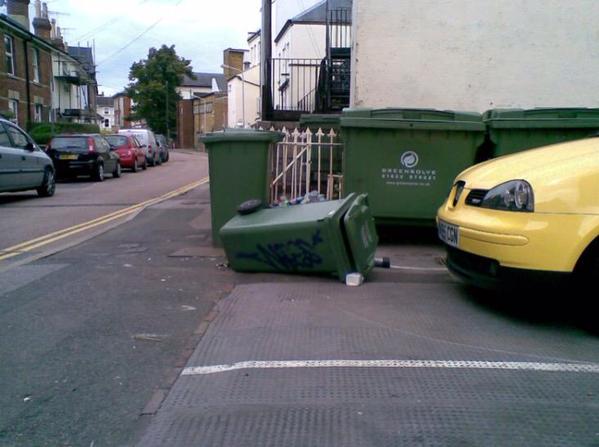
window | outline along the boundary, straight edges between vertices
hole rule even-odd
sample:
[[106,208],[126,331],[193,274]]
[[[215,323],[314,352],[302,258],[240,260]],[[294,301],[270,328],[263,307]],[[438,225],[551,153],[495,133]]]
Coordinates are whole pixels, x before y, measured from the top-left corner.
[[24,149],[31,143],[25,134],[15,127],[7,124],[7,131],[9,135],[12,142],[13,147]]
[[35,104],[35,110],[34,121],[37,122],[42,122],[43,120],[43,105],[41,104]]
[[13,99],[9,99],[8,102],[8,106],[9,110],[12,114],[11,122],[18,123],[18,100]]
[[111,112],[109,110],[108,108],[104,108],[104,114],[107,115]]
[[39,83],[40,81],[40,58],[39,49],[35,48],[33,48],[32,53],[32,61],[33,77],[33,81]]
[[211,113],[212,113],[213,109],[213,105],[210,101],[210,103],[202,103],[200,107],[200,113],[206,114]]
[[109,128],[110,126],[110,121],[109,119],[105,119],[104,122],[104,126],[105,128]]
[[5,59],[6,72],[12,75],[15,75],[15,62],[14,45],[14,41],[12,37],[8,35],[4,35]]
[[0,124],[0,146],[11,146],[10,140],[6,131],[6,130],[2,124]]

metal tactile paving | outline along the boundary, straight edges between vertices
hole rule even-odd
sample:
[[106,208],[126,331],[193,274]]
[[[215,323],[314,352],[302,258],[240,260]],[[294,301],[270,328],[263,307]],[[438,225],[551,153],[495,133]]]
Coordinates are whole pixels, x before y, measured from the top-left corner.
[[[139,446],[347,446],[446,445],[540,446],[593,445],[599,443],[599,374],[456,368],[332,368],[245,369],[179,378]],[[461,289],[443,284],[373,284],[353,289],[334,284],[263,284],[239,287],[218,305],[219,312],[190,360],[188,367],[217,365],[256,360],[297,360],[380,359],[512,362],[591,362],[599,358],[599,347],[594,338],[563,329],[537,327],[498,317],[461,297]]]

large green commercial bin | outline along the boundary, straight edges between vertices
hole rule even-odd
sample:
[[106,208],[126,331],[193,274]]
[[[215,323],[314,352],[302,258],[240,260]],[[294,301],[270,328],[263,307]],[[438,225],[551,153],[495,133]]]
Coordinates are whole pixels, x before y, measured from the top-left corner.
[[268,166],[269,148],[271,144],[282,139],[282,134],[274,132],[240,129],[228,129],[223,132],[210,133],[200,139],[206,146],[209,156],[210,196],[211,200],[212,239],[214,244],[220,246],[219,231],[224,224],[235,215],[238,205],[250,199],[257,199],[268,203]]
[[495,157],[514,153],[528,149],[587,137],[599,131],[599,109],[579,108],[539,108],[530,110],[516,109],[496,109],[488,111],[482,116],[487,126],[490,138],[494,146],[493,154]]
[[332,128],[337,134],[340,126],[340,121],[341,115],[329,114],[302,114],[300,117],[300,127],[305,128],[310,128],[315,134],[320,127],[326,135]]
[[474,163],[477,151],[485,138],[485,128],[480,114],[424,109],[346,109],[341,119],[341,129],[345,145],[344,164],[344,192],[368,193],[373,216],[378,224],[431,224],[439,207],[445,199],[457,174]]
[[262,209],[249,214],[235,216],[221,228],[220,234],[230,265],[234,270],[244,272],[272,272],[318,274],[333,274],[343,281],[348,273],[359,273],[366,276],[374,266],[374,255],[379,240],[368,205],[367,195],[350,194],[346,199],[285,207]]

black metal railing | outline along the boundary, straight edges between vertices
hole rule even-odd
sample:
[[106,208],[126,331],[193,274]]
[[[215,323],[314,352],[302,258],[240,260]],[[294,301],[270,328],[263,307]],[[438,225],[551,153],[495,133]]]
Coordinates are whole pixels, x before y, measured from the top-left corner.
[[276,58],[272,60],[272,77],[273,83],[272,87],[273,109],[276,110],[310,113],[315,110],[316,100],[316,91],[320,74],[321,60],[317,59],[300,59]]
[[327,19],[327,44],[328,48],[350,48],[352,43],[351,28],[352,20],[352,12],[350,8],[340,8],[328,10]]

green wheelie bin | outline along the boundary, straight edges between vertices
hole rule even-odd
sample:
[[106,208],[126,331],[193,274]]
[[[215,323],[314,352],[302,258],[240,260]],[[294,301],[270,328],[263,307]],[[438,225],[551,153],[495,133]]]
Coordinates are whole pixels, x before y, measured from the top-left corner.
[[494,146],[493,153],[494,157],[511,154],[528,149],[563,142],[589,137],[599,131],[599,108],[537,108],[528,110],[520,109],[496,109],[485,112],[483,119],[487,126],[490,138]]
[[219,229],[236,214],[237,208],[240,204],[250,199],[258,199],[268,203],[268,162],[270,145],[281,140],[283,135],[277,132],[240,129],[227,129],[223,132],[216,132],[205,135],[201,140],[206,146],[209,157],[209,166],[212,236],[213,244],[220,247]]
[[220,235],[230,265],[235,271],[246,272],[269,272],[335,275],[343,282],[349,273],[359,273],[366,276],[374,266],[378,237],[368,205],[367,195],[350,194],[345,199],[274,208],[264,208],[235,216],[221,228]]
[[428,109],[346,109],[341,119],[341,129],[345,146],[343,176],[344,192],[368,193],[373,216],[378,224],[432,225],[438,208],[446,198],[455,177],[463,170],[473,164],[478,150],[485,138],[485,128],[480,114],[464,112],[443,111]]

